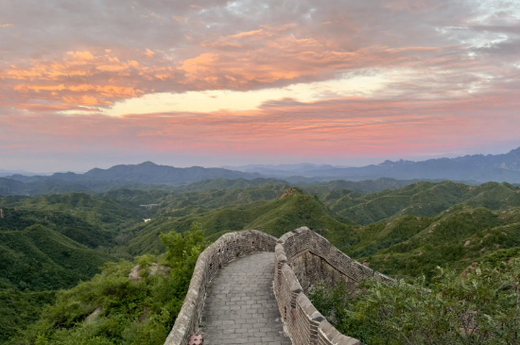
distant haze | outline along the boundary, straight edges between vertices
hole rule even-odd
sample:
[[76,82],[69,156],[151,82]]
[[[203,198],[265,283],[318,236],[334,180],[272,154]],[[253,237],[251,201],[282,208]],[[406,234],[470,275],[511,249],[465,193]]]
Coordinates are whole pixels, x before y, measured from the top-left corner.
[[501,150],[497,149],[489,149],[481,151],[471,151],[459,153],[427,155],[419,156],[413,154],[402,156],[394,156],[372,157],[368,156],[347,158],[343,157],[314,157],[296,156],[291,157],[259,156],[241,157],[231,156],[209,156],[205,155],[197,156],[174,155],[157,153],[128,155],[123,154],[115,156],[102,157],[96,154],[86,154],[78,156],[74,154],[52,155],[42,154],[33,159],[19,159],[21,158],[8,156],[0,161],[0,174],[4,176],[14,173],[20,173],[27,175],[31,173],[44,174],[69,171],[82,173],[94,168],[106,169],[118,164],[138,164],[148,160],[158,164],[180,167],[200,166],[205,167],[223,167],[234,170],[249,170],[240,168],[249,165],[270,165],[274,168],[279,165],[297,165],[306,163],[320,165],[328,165],[346,167],[360,167],[372,164],[380,164],[387,160],[397,161],[402,159],[416,161],[422,161],[437,158],[453,158],[466,155],[481,154],[500,154],[510,152],[511,146]]
[[15,188],[26,189],[30,186],[20,186],[18,182],[32,184],[47,181],[56,186],[63,182],[70,183],[93,181],[103,181],[111,183],[134,182],[144,184],[160,184],[179,185],[215,179],[234,180],[238,179],[251,180],[261,178],[271,178],[282,179],[290,183],[303,183],[342,180],[358,181],[385,178],[400,180],[445,180],[462,181],[472,183],[481,183],[491,181],[501,182],[520,183],[520,147],[505,154],[491,155],[470,155],[454,158],[440,158],[416,162],[405,160],[394,161],[388,160],[376,165],[370,165],[362,167],[347,167],[328,165],[306,164],[260,165],[249,165],[236,167],[230,166],[223,168],[205,168],[200,166],[184,168],[161,165],[148,161],[138,164],[126,164],[118,165],[105,169],[94,168],[83,174],[77,174],[72,172],[62,173],[56,173],[50,176],[37,176],[29,177],[22,174],[10,176],[8,180],[3,180],[10,192]]

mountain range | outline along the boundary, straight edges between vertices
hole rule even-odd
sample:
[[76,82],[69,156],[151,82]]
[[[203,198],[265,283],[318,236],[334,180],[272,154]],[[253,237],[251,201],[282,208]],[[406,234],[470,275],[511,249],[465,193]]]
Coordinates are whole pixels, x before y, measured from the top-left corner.
[[360,167],[346,167],[326,165],[305,164],[291,165],[253,165],[225,168],[251,173],[259,173],[265,176],[283,178],[290,182],[295,182],[297,176],[323,181],[342,179],[347,180],[366,180],[377,179],[382,177],[403,180],[419,179],[424,180],[448,180],[482,182],[492,181],[516,183],[520,183],[520,147],[505,154],[491,155],[467,155],[462,157],[433,159],[416,162],[405,160],[393,161],[387,160],[379,164]]
[[251,165],[238,167],[214,168],[206,168],[197,166],[181,168],[146,162],[134,165],[117,165],[107,169],[94,168],[82,174],[70,172],[64,173],[56,173],[46,176],[31,176],[15,174],[0,180],[0,194],[13,194],[13,190],[19,193],[31,188],[20,184],[47,183],[46,192],[51,192],[56,185],[80,186],[81,191],[95,186],[119,184],[117,186],[128,188],[128,184],[160,184],[176,186],[216,179],[232,180],[237,179],[251,180],[259,178],[276,178],[292,184],[303,184],[315,182],[328,182],[336,180],[361,181],[388,178],[399,180],[423,180],[438,181],[445,180],[460,181],[471,184],[477,184],[490,181],[516,183],[520,183],[520,147],[505,154],[491,155],[471,155],[455,158],[441,158],[416,162],[403,160],[395,161],[385,161],[380,164],[361,167],[348,167],[310,164],[280,165]]
[[30,172],[29,172],[22,170],[10,170],[0,169],[0,177],[4,177],[9,176],[16,174],[27,176],[32,176],[37,175],[37,174]]
[[133,165],[117,165],[107,169],[94,168],[82,174],[70,172],[64,173],[55,173],[49,176],[26,176],[19,174],[10,176],[10,179],[16,180],[22,182],[31,182],[45,180],[80,181],[126,181],[149,184],[186,184],[206,180],[219,178],[224,179],[239,179],[237,178],[252,179],[262,176],[257,173],[247,173],[220,168],[207,168],[196,166],[185,168],[180,168],[164,165],[160,165],[150,162]]

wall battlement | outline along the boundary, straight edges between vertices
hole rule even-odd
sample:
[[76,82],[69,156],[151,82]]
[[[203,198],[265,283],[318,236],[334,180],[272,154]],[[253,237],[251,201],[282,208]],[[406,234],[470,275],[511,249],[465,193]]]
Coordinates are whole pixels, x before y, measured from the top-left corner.
[[197,261],[188,292],[181,310],[164,345],[187,345],[190,335],[198,333],[206,290],[209,284],[223,266],[239,257],[260,251],[274,252],[275,260],[273,285],[278,307],[286,328],[294,344],[299,345],[359,345],[360,341],[338,332],[315,308],[306,295],[319,280],[331,286],[340,281],[346,281],[349,287],[354,288],[362,279],[370,277],[391,284],[394,280],[359,263],[340,251],[324,238],[306,227],[302,227],[285,234],[279,239],[256,230],[249,230],[225,234],[201,253]]

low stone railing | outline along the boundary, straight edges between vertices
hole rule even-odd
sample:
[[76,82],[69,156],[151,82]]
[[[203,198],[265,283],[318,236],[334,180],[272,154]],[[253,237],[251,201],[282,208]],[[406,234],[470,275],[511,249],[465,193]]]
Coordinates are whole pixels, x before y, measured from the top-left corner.
[[281,315],[294,344],[316,344],[323,345],[327,344],[350,345],[362,344],[359,340],[340,333],[318,312],[306,295],[315,283],[322,280],[329,286],[333,286],[340,281],[345,281],[350,288],[354,288],[362,279],[370,277],[386,282],[391,283],[392,279],[369,268],[352,259],[335,247],[331,245],[329,241],[307,228],[303,227],[283,235],[277,242],[275,250],[275,270],[274,289]]
[[248,230],[244,231],[225,234],[207,248],[200,254],[196,264],[190,284],[188,292],[183,303],[181,310],[169,335],[166,340],[165,345],[187,345],[190,335],[197,332],[200,320],[207,286],[223,266],[238,257],[261,251],[274,251],[277,239],[272,236],[256,230]]

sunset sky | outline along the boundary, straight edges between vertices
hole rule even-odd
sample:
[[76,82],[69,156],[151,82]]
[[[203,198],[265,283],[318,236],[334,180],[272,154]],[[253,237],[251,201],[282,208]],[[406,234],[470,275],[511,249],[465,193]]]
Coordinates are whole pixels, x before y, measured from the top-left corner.
[[22,169],[38,172],[65,170],[80,171],[123,163],[153,162],[177,166],[214,166],[259,163],[288,163],[311,162],[353,166],[401,158],[414,160],[479,153],[503,153],[520,146],[520,1],[506,0],[242,0],[236,1],[214,0],[189,1],[177,0],[51,0],[39,1],[19,0],[0,3],[0,169]]

